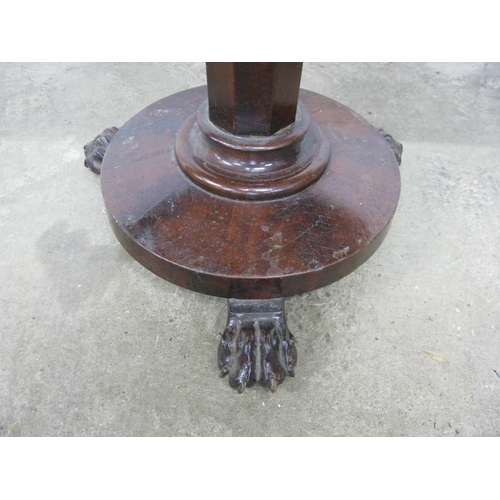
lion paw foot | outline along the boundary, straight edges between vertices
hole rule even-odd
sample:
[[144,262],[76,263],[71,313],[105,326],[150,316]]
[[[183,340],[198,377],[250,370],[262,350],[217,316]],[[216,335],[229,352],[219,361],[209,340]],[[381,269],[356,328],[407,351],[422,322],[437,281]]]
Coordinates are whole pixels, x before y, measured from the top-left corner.
[[394,155],[399,166],[401,165],[403,149],[403,145],[394,139],[390,134],[386,133],[383,129],[378,129],[381,134],[385,139],[389,145]]
[[101,166],[107,147],[118,130],[118,127],[111,127],[106,129],[94,139],[84,146],[85,158],[84,165],[96,174],[100,174]]
[[297,352],[293,338],[288,328],[285,320],[283,299],[261,300],[241,300],[229,299],[229,314],[228,323],[222,335],[218,352],[218,363],[221,370],[221,376],[228,375],[230,386],[236,389],[241,393],[247,387],[251,386],[257,382],[274,392],[287,375],[294,376],[294,367],[297,361]]

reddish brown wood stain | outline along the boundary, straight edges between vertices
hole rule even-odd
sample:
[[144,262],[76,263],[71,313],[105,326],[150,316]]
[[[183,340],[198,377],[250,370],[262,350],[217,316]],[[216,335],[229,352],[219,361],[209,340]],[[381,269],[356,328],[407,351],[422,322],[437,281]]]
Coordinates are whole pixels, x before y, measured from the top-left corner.
[[400,179],[398,166],[389,146],[376,129],[346,107],[321,95],[301,90],[300,98],[331,144],[331,155],[326,170],[316,182],[296,194],[277,199],[248,201],[222,196],[201,187],[190,179],[179,166],[174,149],[176,136],[183,123],[196,112],[207,96],[207,87],[198,87],[167,97],[151,105],[136,115],[118,131],[106,152],[101,172],[103,194],[114,232],[127,251],[143,265],[161,277],[178,285],[206,294],[243,299],[260,299],[282,297],[306,292],[331,283],[347,275],[368,259],[384,240],[399,199]]
[[294,122],[297,104],[302,68],[302,63],[293,62],[289,63],[266,62],[262,63],[245,62],[241,63],[206,63],[208,87],[210,121],[233,134],[240,135],[271,135]]

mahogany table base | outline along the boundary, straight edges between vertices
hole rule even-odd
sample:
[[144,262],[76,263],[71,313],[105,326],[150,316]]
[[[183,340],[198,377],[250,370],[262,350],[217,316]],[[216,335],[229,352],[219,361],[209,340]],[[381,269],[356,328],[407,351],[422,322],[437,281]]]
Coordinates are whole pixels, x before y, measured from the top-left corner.
[[323,287],[344,277],[366,261],[379,247],[387,233],[399,199],[400,183],[398,161],[383,135],[350,109],[324,96],[301,89],[296,123],[268,137],[234,136],[212,124],[207,115],[207,88],[198,87],[165,98],[145,108],[118,130],[110,129],[86,147],[88,167],[101,172],[102,191],[112,228],[119,241],[136,260],[160,277],[188,289],[229,299],[228,324],[221,337],[218,358],[221,375],[229,375],[230,385],[241,391],[257,382],[274,391],[287,375],[292,375],[298,352],[285,321],[283,298]]

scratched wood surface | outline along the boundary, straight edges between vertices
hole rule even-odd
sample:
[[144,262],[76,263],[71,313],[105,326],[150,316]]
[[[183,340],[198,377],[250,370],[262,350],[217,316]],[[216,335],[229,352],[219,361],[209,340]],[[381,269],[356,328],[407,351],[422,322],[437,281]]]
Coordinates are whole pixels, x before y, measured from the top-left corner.
[[381,244],[387,232],[399,199],[400,181],[398,165],[387,143],[377,130],[345,106],[318,94],[301,90],[300,99],[330,142],[331,155],[325,172],[315,183],[293,195],[271,200],[241,200],[216,194],[192,181],[179,166],[174,149],[175,138],[183,123],[196,112],[207,96],[207,87],[198,87],[164,98],[141,111],[119,130],[106,152],[101,173],[102,190],[113,230],[125,249],[143,265],[161,277],[178,285],[206,294],[243,299],[259,299],[289,296],[322,287],[346,276],[369,258]]

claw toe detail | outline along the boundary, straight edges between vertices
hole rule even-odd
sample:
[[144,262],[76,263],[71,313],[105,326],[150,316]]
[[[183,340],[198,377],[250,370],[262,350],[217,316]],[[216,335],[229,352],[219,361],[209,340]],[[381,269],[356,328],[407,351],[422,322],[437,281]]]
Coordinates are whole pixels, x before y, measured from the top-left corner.
[[91,141],[84,146],[85,158],[84,165],[96,174],[100,174],[101,166],[106,150],[118,129],[117,127],[109,127]]
[[241,300],[229,299],[229,308],[228,323],[221,337],[218,352],[218,363],[221,370],[221,377],[229,374],[229,385],[242,393],[246,388],[258,383],[274,392],[287,375],[294,376],[293,368],[297,361],[297,352],[292,337],[284,318],[284,299],[262,300]]
[[399,166],[401,165],[403,149],[403,145],[394,139],[390,134],[386,133],[383,129],[379,129],[379,133],[383,136],[391,148],[392,151],[394,155]]

